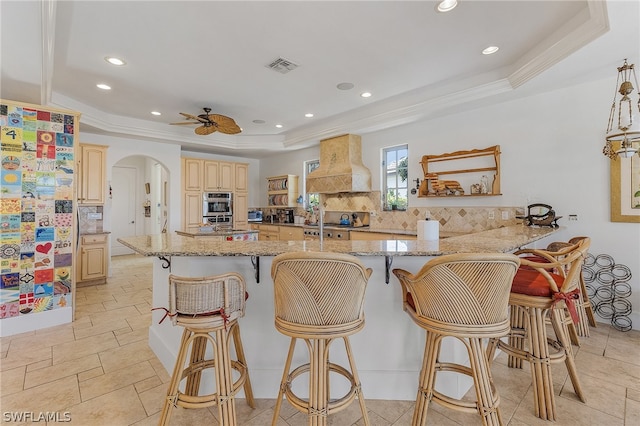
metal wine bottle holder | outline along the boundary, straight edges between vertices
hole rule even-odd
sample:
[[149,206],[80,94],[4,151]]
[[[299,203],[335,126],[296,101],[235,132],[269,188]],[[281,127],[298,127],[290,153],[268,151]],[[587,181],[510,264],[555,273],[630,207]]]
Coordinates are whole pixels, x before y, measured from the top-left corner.
[[628,299],[632,292],[629,282],[632,276],[630,268],[625,265],[617,264],[611,256],[606,254],[601,254],[595,257],[591,254],[588,254],[583,267],[583,275],[588,294],[594,309],[600,317],[610,320],[613,327],[621,331],[628,331],[632,329],[632,322],[629,316],[632,312],[632,305]]

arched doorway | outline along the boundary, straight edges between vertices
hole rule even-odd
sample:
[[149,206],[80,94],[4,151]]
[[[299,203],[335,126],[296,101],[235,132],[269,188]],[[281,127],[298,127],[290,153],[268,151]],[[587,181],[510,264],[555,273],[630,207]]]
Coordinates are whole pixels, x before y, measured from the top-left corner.
[[168,169],[152,157],[137,155],[123,158],[113,165],[110,184],[111,212],[112,218],[111,255],[114,256],[134,253],[130,249],[118,242],[118,238],[139,235],[157,234],[166,231],[169,218]]

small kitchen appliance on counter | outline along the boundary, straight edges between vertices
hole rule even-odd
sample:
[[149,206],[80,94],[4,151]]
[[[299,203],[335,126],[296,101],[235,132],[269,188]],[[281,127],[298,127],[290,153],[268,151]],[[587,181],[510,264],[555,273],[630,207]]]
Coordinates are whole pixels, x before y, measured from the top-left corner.
[[[516,216],[520,219],[524,219],[527,226],[545,226],[554,228],[558,228],[557,220],[563,216],[556,216],[555,212],[549,204],[538,203],[527,206],[527,216]],[[538,214],[532,212],[537,210]]]
[[259,210],[252,210],[248,211],[248,221],[251,222],[262,222],[263,218],[263,212]]

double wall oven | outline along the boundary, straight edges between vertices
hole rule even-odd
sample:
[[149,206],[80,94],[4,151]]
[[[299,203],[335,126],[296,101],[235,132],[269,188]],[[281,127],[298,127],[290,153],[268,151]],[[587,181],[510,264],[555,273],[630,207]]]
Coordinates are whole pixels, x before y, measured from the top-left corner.
[[233,194],[230,192],[205,192],[203,195],[203,222],[211,224],[218,224],[226,226],[232,226],[233,222]]

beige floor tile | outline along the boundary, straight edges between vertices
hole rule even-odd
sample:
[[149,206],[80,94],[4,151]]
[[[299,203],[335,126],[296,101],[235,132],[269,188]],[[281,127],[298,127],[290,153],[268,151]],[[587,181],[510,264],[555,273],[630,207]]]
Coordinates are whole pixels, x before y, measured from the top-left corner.
[[0,395],[3,396],[22,391],[23,389],[26,366],[22,366],[9,370],[3,371],[2,376],[0,382]]
[[126,319],[127,322],[132,329],[135,330],[143,329],[148,330],[152,319],[150,311],[148,314],[135,316],[136,317],[130,317]]
[[159,412],[162,409],[164,401],[166,397],[168,386],[168,384],[163,383],[144,391],[139,393],[139,397],[148,415],[152,415]]
[[109,373],[126,367],[132,365],[154,358],[155,354],[151,350],[148,345],[147,341],[141,340],[127,345],[116,347],[99,353],[100,360],[105,373]]
[[2,396],[1,401],[2,411],[28,411],[37,413],[43,411],[63,411],[68,407],[80,402],[80,395],[77,380],[75,376],[71,376],[6,396]]
[[71,359],[76,359],[88,355],[93,354],[119,346],[117,341],[113,333],[109,332],[76,340],[76,341],[61,344],[53,346],[53,363],[55,364],[67,361]]
[[[623,419],[604,413],[575,400],[563,397],[556,397],[556,424],[564,426],[584,426],[585,424],[596,425],[619,426],[623,426]],[[514,414],[513,421],[519,421],[531,426],[544,425],[549,426],[551,422],[535,417],[533,402],[533,390],[530,390]]]
[[138,316],[140,315],[135,306],[127,306],[120,308],[102,312],[91,313],[90,316],[91,319],[94,324],[96,323],[112,321],[115,319],[121,319]]
[[[120,329],[124,331],[122,332],[114,333],[119,344],[122,346],[135,342],[143,340],[146,342],[148,340],[149,332],[148,327],[134,330],[133,331],[130,327],[126,329]],[[130,330],[126,332],[123,330]]]
[[149,362],[152,366],[154,370],[163,383],[167,383],[169,382],[171,377],[170,374],[165,368],[158,358],[156,357],[157,358],[150,359]]
[[[586,405],[597,410],[601,411],[616,417],[623,418],[625,409],[624,402],[626,394],[626,388],[607,381],[603,381],[586,374],[580,374],[580,380],[583,391],[586,396]],[[560,396],[579,402],[579,400],[571,388],[569,392],[563,389]]]
[[637,425],[640,421],[640,402],[632,399],[627,399],[626,402],[625,416],[624,421],[625,419],[625,425],[631,426],[632,425]]
[[3,371],[15,368],[20,366],[24,366],[38,362],[52,359],[52,347],[39,347],[25,350],[12,350],[10,349],[7,355],[0,363],[0,370]]
[[162,382],[158,376],[154,374],[154,376],[148,378],[134,384],[135,389],[139,393],[141,393],[158,386],[162,385]]
[[640,383],[638,383],[639,387],[638,389],[631,388],[627,388],[626,397],[629,399],[640,402]]
[[99,321],[93,321],[93,326],[85,328],[77,329],[74,331],[76,339],[82,339],[86,337],[93,336],[101,334],[123,328],[128,327],[126,320],[122,318],[112,318],[114,319]]
[[82,403],[72,406],[67,409],[71,415],[72,420],[71,424],[96,426],[101,425],[109,426],[128,425],[146,418],[146,414],[133,386],[128,386],[121,389],[116,390]]
[[415,401],[396,401],[378,400],[366,399],[365,397],[365,402],[368,410],[376,413],[390,424],[399,420],[405,412],[412,411],[415,405]]
[[93,398],[103,395],[112,391],[141,381],[155,375],[154,371],[149,362],[145,361],[138,364],[133,365],[80,382],[80,390],[83,402]]
[[27,365],[27,371],[34,371],[38,369],[48,367],[52,365],[52,359],[48,359],[41,361],[37,362]]
[[640,366],[623,362],[605,357],[601,357],[584,352],[577,355],[576,360],[577,367],[579,371],[592,376],[597,379],[617,384],[621,386],[637,388],[640,381]]
[[104,370],[101,366],[79,373],[78,376],[78,381],[81,382],[104,374]]
[[100,360],[97,354],[91,354],[86,356],[74,359],[26,373],[24,384],[25,389],[26,389],[57,380],[61,378],[73,375],[96,368],[100,366]]

